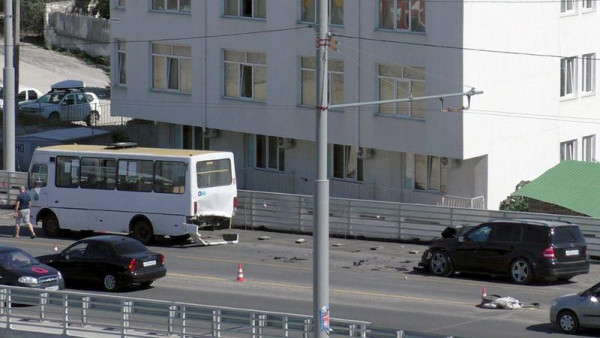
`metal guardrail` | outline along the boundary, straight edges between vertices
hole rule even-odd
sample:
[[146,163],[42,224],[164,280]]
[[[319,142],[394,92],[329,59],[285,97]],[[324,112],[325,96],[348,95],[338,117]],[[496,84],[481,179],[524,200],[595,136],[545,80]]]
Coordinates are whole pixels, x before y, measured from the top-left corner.
[[[475,225],[493,219],[514,218],[531,219],[531,218],[568,221],[579,225],[587,241],[589,256],[600,256],[600,219],[572,216],[523,212],[500,211],[413,204],[378,201],[330,198],[330,234],[343,237],[360,237],[376,239],[429,241],[441,237],[441,231],[448,226]],[[238,190],[238,209],[233,221],[234,226],[256,228],[264,227],[275,230],[312,233],[314,204],[312,196]]]
[[[51,291],[20,287],[0,286],[0,328],[11,331],[31,331],[58,335],[81,336],[104,336],[137,337],[162,336],[191,337],[312,337],[313,328],[313,317],[304,315],[192,304],[65,291]],[[338,319],[331,319],[332,337],[400,337],[431,338],[448,336],[426,334],[374,327],[369,322]]]

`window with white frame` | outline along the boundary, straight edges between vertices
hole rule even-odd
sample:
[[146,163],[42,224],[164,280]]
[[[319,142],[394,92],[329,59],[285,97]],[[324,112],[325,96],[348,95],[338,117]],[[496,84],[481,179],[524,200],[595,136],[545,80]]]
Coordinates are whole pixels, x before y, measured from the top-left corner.
[[224,53],[225,75],[225,97],[250,99],[257,101],[266,101],[267,95],[266,53],[262,53],[225,50]]
[[118,0],[117,3],[117,7],[125,7],[126,3],[126,0]]
[[[344,0],[329,0],[328,7],[329,5],[329,22],[334,25],[343,25]],[[316,22],[317,13],[316,0],[301,0],[301,22]]]
[[[305,105],[316,106],[316,57],[301,57],[301,104]],[[328,98],[329,104],[340,104],[343,102],[344,86],[344,61],[328,59]]]
[[571,160],[577,160],[577,140],[569,140],[571,141],[562,142],[560,145],[560,161]]
[[582,8],[586,11],[588,11],[595,10],[595,6],[596,0],[582,0]]
[[340,145],[334,144],[332,153],[333,159],[333,177],[335,178],[359,181],[363,181],[363,160],[357,156],[357,150],[355,146]]
[[596,159],[596,144],[595,135],[591,135],[582,138],[582,161],[591,162],[595,161]]
[[379,16],[379,28],[384,29],[388,29],[402,31],[421,32],[425,32],[425,0],[379,0],[380,11]]
[[592,53],[590,54],[586,54],[582,56],[582,80],[581,84],[582,86],[581,91],[584,93],[593,93],[595,90],[595,60],[596,54]]
[[255,167],[260,168],[284,171],[285,169],[285,149],[279,146],[278,141],[278,137],[261,135],[255,135]]
[[[414,163],[414,189],[419,190],[439,192],[445,193],[447,185],[447,168],[442,164],[441,157],[416,154],[414,156],[414,161],[407,161],[407,166]],[[410,171],[408,167],[406,172]]]
[[255,18],[266,18],[266,0],[225,0],[225,15],[228,16],[244,17]]
[[117,67],[116,67],[118,79],[118,84],[126,84],[126,41],[122,40],[116,40],[117,58]]
[[152,88],[156,90],[174,91],[186,93],[191,93],[192,80],[191,79],[192,72],[191,59],[191,47],[187,46],[152,43],[152,63],[153,81]]
[[152,10],[158,11],[179,12],[191,12],[191,0],[152,0]]
[[[392,65],[379,65],[379,100],[389,100],[406,98],[411,97],[420,97],[425,95],[425,72],[423,67],[412,67]],[[379,104],[380,114],[400,116],[409,116],[419,118],[424,118],[426,106],[424,99],[410,102],[400,102]]]
[[561,58],[561,73],[560,96],[564,97],[575,96],[577,88],[576,87],[577,62],[577,57],[569,57],[565,58]]
[[575,2],[576,4],[576,0],[561,0],[561,13],[575,13],[576,9]]

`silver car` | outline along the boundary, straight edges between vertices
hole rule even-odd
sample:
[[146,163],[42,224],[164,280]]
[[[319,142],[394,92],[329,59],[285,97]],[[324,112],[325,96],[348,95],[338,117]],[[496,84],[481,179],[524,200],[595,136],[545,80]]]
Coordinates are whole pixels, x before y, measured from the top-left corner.
[[565,333],[576,333],[581,327],[594,328],[600,328],[600,282],[590,288],[577,294],[568,294],[554,299],[551,304],[550,315],[550,321],[555,324]]

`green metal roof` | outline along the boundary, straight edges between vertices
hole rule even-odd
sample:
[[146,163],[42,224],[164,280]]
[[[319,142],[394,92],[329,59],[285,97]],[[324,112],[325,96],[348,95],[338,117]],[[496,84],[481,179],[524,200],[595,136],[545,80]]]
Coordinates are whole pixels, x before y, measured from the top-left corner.
[[523,187],[515,192],[513,195],[526,197],[561,206],[574,211],[596,218],[600,218],[600,163],[591,162],[569,161],[563,161]]

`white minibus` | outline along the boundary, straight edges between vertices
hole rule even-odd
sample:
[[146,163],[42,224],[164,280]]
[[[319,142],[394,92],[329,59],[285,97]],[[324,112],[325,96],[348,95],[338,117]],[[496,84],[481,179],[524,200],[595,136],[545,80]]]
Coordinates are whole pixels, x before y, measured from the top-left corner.
[[168,236],[174,239],[199,238],[198,229],[205,228],[222,229],[230,226],[237,202],[237,193],[233,154],[231,152],[149,148],[137,147],[136,143],[116,143],[108,146],[88,145],[61,145],[37,148],[34,152],[29,172],[29,191],[32,198],[32,216],[37,222],[41,221],[45,233],[49,236],[57,236],[62,229],[70,230],[127,233],[145,244],[149,243],[157,236]]

